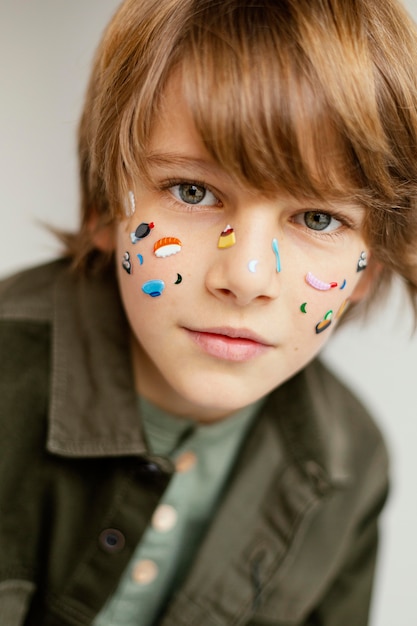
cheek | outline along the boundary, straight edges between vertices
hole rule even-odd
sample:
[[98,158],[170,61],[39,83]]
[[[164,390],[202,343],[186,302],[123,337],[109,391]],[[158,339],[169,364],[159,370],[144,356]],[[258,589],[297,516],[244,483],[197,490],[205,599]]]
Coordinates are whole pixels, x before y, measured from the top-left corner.
[[136,298],[147,299],[154,299],[165,298],[171,291],[179,288],[183,281],[183,270],[185,266],[183,262],[183,240],[178,233],[169,233],[153,222],[134,223],[131,219],[128,225],[120,226],[117,239],[116,260],[123,293],[132,290]]
[[330,271],[322,268],[311,269],[304,274],[303,283],[299,291],[298,313],[301,317],[303,326],[308,325],[310,332],[320,335],[334,325],[347,309],[349,303],[349,299],[361,277],[357,270],[358,256],[352,255],[352,263],[343,263],[343,268],[335,264],[335,269]]

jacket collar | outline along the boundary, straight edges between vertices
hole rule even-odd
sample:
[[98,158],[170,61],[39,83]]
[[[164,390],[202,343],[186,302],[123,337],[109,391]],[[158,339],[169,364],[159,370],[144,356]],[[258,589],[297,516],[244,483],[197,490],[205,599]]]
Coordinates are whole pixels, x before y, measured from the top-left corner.
[[146,446],[138,415],[137,403],[130,359],[129,334],[127,322],[123,312],[114,275],[110,272],[104,276],[85,277],[73,275],[66,267],[55,282],[53,307],[52,368],[50,419],[47,447],[49,451],[65,456],[111,456],[144,454]]
[[[66,268],[57,278],[54,289],[52,354],[53,366],[49,429],[47,447],[51,452],[65,456],[80,457],[139,455],[146,453],[147,449],[139,418],[130,357],[128,324],[121,305],[116,280],[112,272],[96,277],[75,276]],[[284,442],[285,447],[310,475],[315,472],[317,481],[345,482],[349,477],[349,465],[344,420],[349,419],[349,406],[345,410],[346,416],[340,416],[341,395],[346,396],[344,388],[319,362],[315,361],[272,393],[259,418],[273,422]]]

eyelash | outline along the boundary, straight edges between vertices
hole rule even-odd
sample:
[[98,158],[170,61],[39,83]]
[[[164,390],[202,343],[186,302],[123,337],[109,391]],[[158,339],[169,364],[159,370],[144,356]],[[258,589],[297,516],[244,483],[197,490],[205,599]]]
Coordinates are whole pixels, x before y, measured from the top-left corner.
[[[167,192],[169,200],[176,206],[180,206],[182,211],[183,210],[195,211],[199,209],[208,210],[222,208],[223,204],[219,198],[219,194],[209,185],[203,181],[198,180],[180,179],[167,179],[160,187],[160,191]],[[194,185],[198,187],[202,187],[216,198],[218,204],[198,204],[188,203],[175,197],[171,189],[181,185]]]
[[[308,234],[310,236],[322,238],[324,237],[333,238],[341,236],[347,228],[355,230],[357,227],[356,223],[344,215],[334,212],[322,211],[315,209],[309,209],[300,212],[293,216],[292,220],[296,225],[300,225]],[[341,225],[333,230],[329,231],[321,230],[315,230],[311,228],[308,228],[307,224],[302,225],[298,224],[294,221],[296,217],[304,217],[308,212],[320,213],[328,216],[332,219],[337,220]]]
[[[180,207],[182,211],[196,212],[200,209],[206,211],[223,207],[223,203],[219,198],[219,193],[203,180],[193,180],[182,178],[175,179],[169,179],[163,182],[159,187],[160,191],[167,192],[168,198],[174,208]],[[301,211],[291,218],[299,216],[303,216],[310,212],[315,212],[327,215],[341,223],[341,226],[331,231],[326,232],[309,228],[305,223],[304,228],[308,235],[321,238],[325,237],[330,238],[340,237],[346,229],[357,229],[357,224],[345,215],[336,212],[322,211],[312,208]],[[194,185],[203,188],[217,199],[217,204],[197,204],[190,203],[177,199],[170,189],[180,185]]]

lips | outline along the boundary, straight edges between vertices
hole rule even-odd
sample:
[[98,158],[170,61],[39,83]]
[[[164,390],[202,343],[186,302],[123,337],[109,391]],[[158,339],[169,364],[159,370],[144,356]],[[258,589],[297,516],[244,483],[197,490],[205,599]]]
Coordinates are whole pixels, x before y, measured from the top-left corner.
[[255,333],[246,329],[228,328],[208,328],[210,329],[199,330],[185,329],[190,337],[206,354],[220,359],[237,362],[244,362],[260,356],[272,348],[272,345]]

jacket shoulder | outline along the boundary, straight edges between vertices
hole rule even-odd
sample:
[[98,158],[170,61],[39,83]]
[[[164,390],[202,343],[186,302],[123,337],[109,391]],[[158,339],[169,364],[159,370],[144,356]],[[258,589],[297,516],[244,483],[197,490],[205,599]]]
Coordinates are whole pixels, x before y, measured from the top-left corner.
[[54,286],[61,275],[69,271],[69,262],[63,258],[55,261],[16,273],[0,281],[0,320],[12,320],[27,319],[35,321],[45,321],[50,320],[52,316],[54,292]]
[[318,367],[321,373],[322,387],[320,397],[320,403],[325,402],[329,409],[331,415],[335,415],[338,408],[340,427],[343,431],[349,433],[352,440],[357,448],[364,451],[372,449],[382,449],[386,450],[386,446],[384,437],[377,422],[365,402],[352,392],[350,388],[329,370],[326,366],[319,362]]
[[365,404],[336,376],[319,360],[315,360],[278,391],[275,401],[275,413],[279,415],[285,406],[285,414],[277,420],[287,448],[294,457],[303,465],[310,459],[315,459],[333,483],[342,483],[349,479],[359,480],[375,463],[381,476],[387,476],[388,454],[384,438],[377,424]]
[[377,448],[385,442],[379,427],[366,404],[339,378],[325,365],[320,361],[316,361],[306,372],[308,383],[314,391],[312,395],[315,409],[321,413],[325,412],[329,420],[336,422],[340,428],[354,440],[356,444],[362,443],[365,447],[373,443]]

